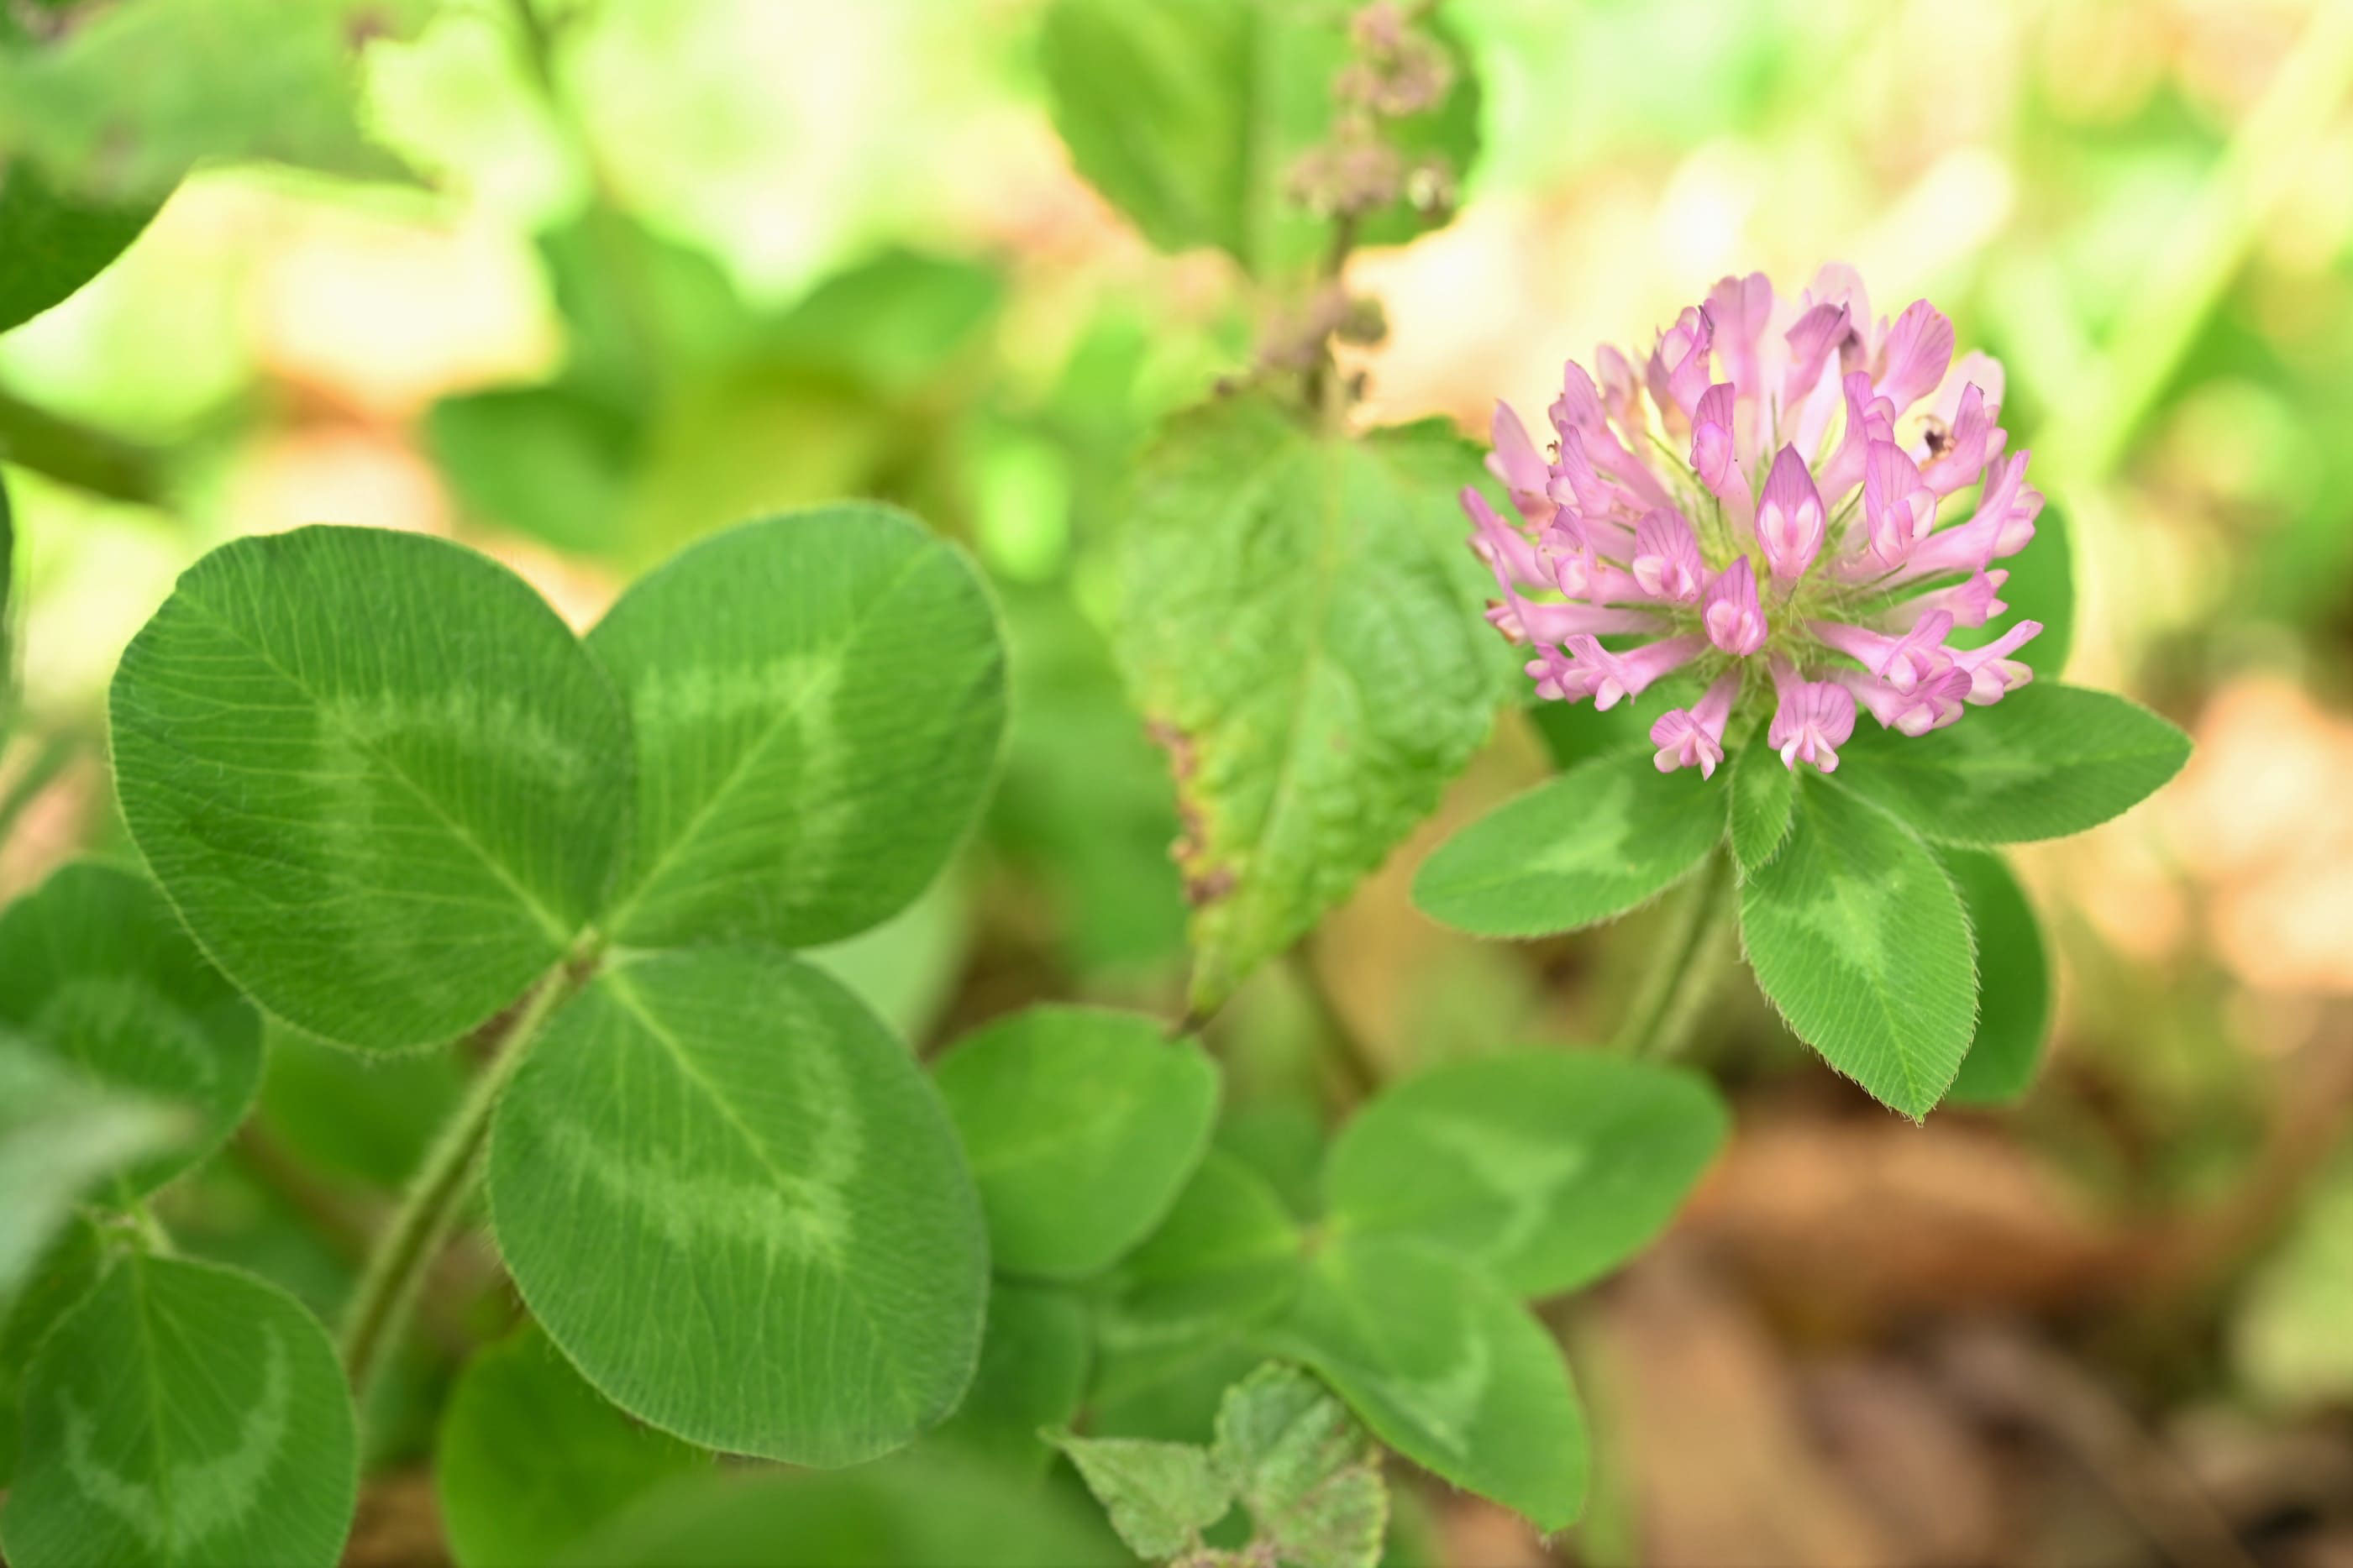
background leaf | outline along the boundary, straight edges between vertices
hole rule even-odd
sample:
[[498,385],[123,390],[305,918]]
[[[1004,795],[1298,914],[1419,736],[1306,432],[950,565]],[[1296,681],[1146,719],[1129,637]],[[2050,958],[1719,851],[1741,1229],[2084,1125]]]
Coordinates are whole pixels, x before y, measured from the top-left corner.
[[628,818],[628,721],[608,681],[557,616],[517,576],[471,551],[417,533],[317,526],[230,543],[199,561],[124,652],[111,691],[112,756],[124,821],[165,892],[216,963],[259,1004],[311,1032],[362,1047],[406,1047],[448,1039],[500,1011],[564,953],[603,900]]
[[187,1140],[194,1119],[177,1107],[103,1087],[9,1036],[0,1033],[0,1190],[8,1195],[0,1212],[0,1300],[5,1300],[30,1278],[81,1198],[100,1182]]
[[1195,1444],[1134,1438],[1084,1438],[1064,1434],[1055,1438],[1106,1511],[1117,1534],[1138,1557],[1155,1562],[1178,1557],[1199,1546],[1201,1532],[1222,1519],[1232,1506],[1233,1493],[1229,1478],[1220,1472],[1208,1448]]
[[355,1053],[293,1028],[280,1020],[266,1017],[263,1026],[266,1059],[258,1118],[269,1135],[312,1168],[389,1193],[401,1190],[465,1094],[470,1061],[459,1045],[405,1054]]
[[1069,1426],[1085,1393],[1092,1350],[1090,1304],[1066,1289],[998,1279],[991,1283],[986,1331],[973,1384],[954,1415],[934,1432],[937,1439],[968,1446],[1007,1467],[1041,1475],[1052,1456],[1039,1431]]
[[1546,1296],[1577,1289],[1616,1268],[1662,1232],[1725,1140],[1729,1114],[1706,1079],[1680,1069],[1587,1052],[1543,1050],[1513,1053],[1433,1068],[1383,1091],[1349,1122],[1333,1146],[1324,1183],[1335,1228],[1346,1235],[1405,1234],[1456,1253],[1522,1296]]
[[1573,1522],[1582,1510],[1588,1461],[1584,1421],[1561,1352],[1546,1330],[1492,1280],[1444,1252],[1408,1238],[1359,1237],[1340,1239],[1319,1253],[1287,1318],[1270,1338],[1270,1350],[1304,1362],[1338,1393],[1385,1444],[1443,1479],[1514,1510],[1547,1533]]
[[2053,1019],[2051,969],[2035,911],[2005,860],[1995,853],[1947,847],[1937,853],[1960,899],[1974,936],[1979,981],[1978,1010],[1974,1037],[1947,1098],[1951,1103],[2004,1104],[2024,1095],[2039,1068]]
[[142,0],[80,18],[56,44],[0,55],[0,152],[34,158],[49,176],[76,195],[126,201],[158,200],[201,158],[266,159],[362,177],[405,177],[404,165],[360,130],[354,60],[358,47],[374,37],[411,32],[430,9],[427,0]]
[[124,1171],[120,1195],[128,1198],[152,1190],[219,1147],[245,1115],[256,1094],[262,1066],[260,1022],[254,1009],[203,956],[153,883],[136,873],[91,860],[64,866],[34,893],[0,910],[0,1023],[94,1089],[115,1099],[136,1120],[175,1106],[165,1123],[174,1135],[152,1142],[173,1146]]
[[1216,1064],[1189,1039],[1169,1040],[1163,1026],[1142,1015],[1047,1005],[1002,1018],[967,1037],[935,1064],[933,1074],[969,1157],[988,1221],[992,1261],[1000,1271],[1078,1279],[1101,1272],[1143,1238],[1167,1212],[1209,1142],[1220,1080]]
[[602,1393],[640,1418],[705,1447],[815,1466],[849,1465],[902,1446],[952,1410],[971,1377],[981,1335],[987,1256],[979,1205],[948,1119],[903,1046],[833,980],[779,953],[714,949],[638,956],[612,964],[553,1018],[499,1104],[489,1149],[489,1196],[498,1243],[522,1295],[551,1337]]
[[476,1353],[458,1380],[443,1410],[433,1453],[436,1495],[451,1554],[463,1568],[536,1568],[626,1510],[632,1502],[675,1475],[708,1465],[709,1455],[634,1422],[589,1387],[533,1324],[529,1324]]
[[1800,1039],[1882,1102],[1917,1120],[1934,1106],[1952,1081],[1974,1032],[1977,988],[1974,948],[1959,900],[1935,857],[1900,824],[1817,775],[1799,780],[1792,837],[1777,858],[1742,884],[1742,939],[1758,984]]
[[[1290,201],[1285,187],[1299,156],[1331,132],[1333,77],[1346,56],[1345,10],[1288,0],[1059,0],[1046,14],[1040,50],[1055,123],[1079,171],[1164,250],[1215,244],[1261,277],[1297,267],[1322,252],[1326,226]],[[1416,154],[1442,154],[1460,180],[1478,153],[1481,101],[1478,79],[1460,42],[1441,26],[1437,30],[1456,67],[1451,91],[1435,109],[1399,123],[1397,142]],[[1400,203],[1366,220],[1365,243],[1399,243],[1442,218],[1422,218]]]
[[1842,752],[1839,783],[1883,806],[1928,837],[1962,845],[2065,837],[2129,810],[2173,777],[2189,756],[2189,740],[2176,727],[2125,698],[2039,680],[1989,707],[1971,710],[1963,722],[1915,738],[1862,724]]
[[1725,790],[1689,769],[1660,775],[1647,753],[1629,752],[1588,761],[1514,799],[1455,834],[1426,859],[1413,880],[1413,900],[1427,915],[1480,935],[1529,937],[1569,931],[1626,913],[1691,873],[1721,839],[1724,832]]
[[1249,1342],[1250,1335],[1282,1310],[1298,1289],[1303,1271],[1303,1235],[1269,1183],[1231,1154],[1212,1149],[1158,1230],[1122,1264],[1098,1321],[1100,1348],[1090,1398],[1093,1431],[1183,1436],[1206,1430],[1226,1386],[1261,1357]]
[[319,1324],[288,1295],[248,1276],[208,1265],[132,1255],[117,1263],[90,1296],[49,1332],[26,1374],[24,1458],[0,1518],[0,1542],[17,1568],[69,1563],[196,1565],[238,1563],[329,1567],[337,1561],[353,1510],[356,1458],[353,1414],[333,1352]]
[[1127,604],[1116,646],[1132,697],[1171,753],[1186,833],[1177,852],[1193,912],[1194,1009],[1213,1009],[1256,963],[1294,942],[1425,815],[1489,729],[1507,652],[1477,616],[1483,574],[1462,543],[1453,495],[1481,477],[1472,449],[1437,421],[1382,431],[1361,442],[1318,438],[1263,397],[1227,399],[1176,420],[1142,463],[1124,553]]
[[1305,1568],[1372,1568],[1381,1558],[1388,1515],[1388,1495],[1382,1480],[1377,1452],[1338,1400],[1311,1377],[1294,1368],[1269,1363],[1229,1391],[1219,1408],[1214,1458],[1255,1523],[1255,1540],[1268,1544],[1278,1561]]
[[2043,679],[2056,681],[2063,673],[2073,647],[2075,595],[2072,534],[2061,508],[2047,503],[2036,520],[2034,538],[2024,551],[2001,562],[2010,575],[2000,593],[2009,611],[1982,627],[1957,628],[1947,640],[1954,647],[1975,647],[1993,640],[2018,621],[2032,619],[2044,626],[2016,656]]
[[992,778],[1005,717],[1004,657],[993,606],[967,562],[907,514],[877,504],[849,503],[747,523],[691,547],[630,587],[587,639],[628,697],[638,746],[638,825],[614,934],[632,945],[660,946],[724,936],[755,937],[800,947],[849,937],[906,906],[934,879],[974,821]]
[[1024,1483],[1018,1474],[954,1453],[928,1450],[852,1470],[818,1474],[731,1468],[676,1482],[561,1560],[574,1568],[772,1568],[785,1542],[797,1568],[1123,1568],[1132,1561],[1100,1519],[1079,1499]]

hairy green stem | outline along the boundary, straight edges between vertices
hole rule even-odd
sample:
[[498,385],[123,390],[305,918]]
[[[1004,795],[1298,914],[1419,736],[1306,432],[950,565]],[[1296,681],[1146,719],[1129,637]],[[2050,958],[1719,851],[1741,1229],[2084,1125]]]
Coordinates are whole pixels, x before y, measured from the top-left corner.
[[1725,966],[1724,942],[1730,930],[1736,884],[1731,856],[1721,847],[1712,853],[1683,900],[1672,928],[1646,976],[1615,1045],[1620,1053],[1638,1057],[1668,1057],[1682,1051]]
[[574,967],[568,963],[547,974],[526,997],[500,1033],[465,1100],[444,1128],[388,1226],[380,1236],[346,1310],[342,1335],[342,1355],[355,1398],[364,1403],[383,1358],[400,1339],[427,1268],[438,1255],[460,1209],[473,1189],[493,1113],[501,1091],[526,1054],[529,1041],[578,984]]

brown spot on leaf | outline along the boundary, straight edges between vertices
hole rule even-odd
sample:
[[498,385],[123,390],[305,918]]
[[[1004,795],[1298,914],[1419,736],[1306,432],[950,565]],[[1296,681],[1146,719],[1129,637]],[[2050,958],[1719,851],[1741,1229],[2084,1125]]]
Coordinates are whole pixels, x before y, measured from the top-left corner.
[[1230,866],[1220,866],[1198,875],[1187,875],[1184,881],[1184,894],[1188,907],[1198,909],[1232,892],[1237,879],[1235,872]]

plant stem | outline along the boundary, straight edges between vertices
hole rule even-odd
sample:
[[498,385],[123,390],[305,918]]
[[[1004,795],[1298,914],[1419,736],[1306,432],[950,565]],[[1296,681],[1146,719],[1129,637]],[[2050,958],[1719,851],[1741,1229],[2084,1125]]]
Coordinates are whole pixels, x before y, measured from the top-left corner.
[[59,416],[0,389],[0,458],[69,485],[109,499],[152,506],[162,505],[165,499],[163,456],[159,451],[100,428]]
[[391,1221],[378,1239],[345,1313],[341,1352],[355,1399],[364,1405],[372,1381],[385,1354],[401,1337],[426,1270],[438,1254],[460,1208],[472,1190],[500,1093],[525,1056],[528,1042],[578,982],[569,962],[545,975],[514,1012],[463,1101],[440,1133]]
[[1615,1044],[1620,1053],[1638,1057],[1667,1057],[1681,1051],[1723,969],[1722,939],[1729,928],[1736,886],[1731,858],[1721,847],[1709,857],[1683,900],[1668,941],[1662,945]]

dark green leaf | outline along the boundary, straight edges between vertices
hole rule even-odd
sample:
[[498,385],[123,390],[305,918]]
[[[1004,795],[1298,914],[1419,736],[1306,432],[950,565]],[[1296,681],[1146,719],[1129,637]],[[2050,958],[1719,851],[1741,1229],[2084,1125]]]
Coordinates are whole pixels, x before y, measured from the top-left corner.
[[152,881],[133,872],[90,860],[58,869],[37,891],[0,912],[0,1023],[94,1090],[132,1103],[122,1113],[150,1124],[163,1105],[179,1109],[164,1119],[171,1151],[142,1161],[123,1173],[122,1196],[144,1194],[219,1147],[252,1105],[261,1071],[260,1022],[255,1011],[204,957]]
[[312,1032],[361,1047],[407,1047],[448,1039],[498,1012],[561,956],[603,903],[627,830],[628,718],[606,677],[557,616],[520,578],[474,552],[422,534],[314,526],[229,543],[199,562],[124,653],[110,697],[116,784],[127,826],[182,917],[221,969],[268,1009]]
[[602,1393],[641,1419],[706,1447],[823,1467],[854,1464],[902,1446],[952,1410],[972,1375],[983,1325],[987,1252],[979,1204],[945,1111],[902,1045],[833,980],[779,953],[714,949],[630,957],[610,965],[554,1017],[504,1095],[492,1125],[488,1192],[498,1243],[522,1295],[554,1342]]
[[1574,1522],[1583,1508],[1588,1461],[1584,1420],[1561,1351],[1543,1327],[1496,1284],[1445,1252],[1408,1238],[1360,1237],[1338,1240],[1320,1252],[1289,1315],[1270,1339],[1270,1349],[1306,1363],[1337,1392],[1384,1443],[1441,1478],[1520,1512],[1546,1533]]
[[1899,823],[1816,774],[1799,780],[1792,837],[1776,858],[1742,884],[1742,938],[1758,984],[1798,1036],[1881,1101],[1915,1119],[1925,1116],[1953,1081],[1975,1028],[1977,984],[1969,926],[1952,885],[1930,851]]
[[325,1568],[336,1563],[353,1511],[356,1458],[353,1415],[341,1370],[322,1329],[291,1297],[248,1276],[211,1265],[137,1256],[126,1257],[45,1339],[26,1376],[23,1460],[0,1520],[0,1541],[16,1568],[100,1563],[138,1568],[247,1563]]
[[21,161],[11,163],[0,157],[0,331],[5,331],[59,303],[104,269],[140,235],[158,208],[153,201],[122,205],[80,201],[60,195],[37,170]]
[[463,1568],[536,1568],[618,1515],[641,1496],[681,1472],[706,1466],[709,1455],[634,1422],[587,1385],[535,1326],[528,1325],[477,1353],[456,1383],[443,1413],[435,1447],[436,1493],[451,1554]]
[[2038,681],[1986,708],[1971,708],[1957,724],[1915,738],[1862,724],[1842,752],[1839,782],[1893,813],[1926,837],[1952,843],[1980,844],[2054,838],[2078,833],[2130,809],[2173,777],[2189,758],[2190,742],[2177,727],[2136,704],[2108,693]]
[[993,1262],[1006,1272],[1075,1279],[1100,1273],[1145,1236],[1167,1213],[1207,1148],[1217,1109],[1219,1076],[1216,1064],[1190,1040],[1170,1040],[1158,1022],[1139,1015],[1076,1007],[1039,1007],[1001,1019],[968,1037],[936,1064],[934,1075],[970,1159],[988,1218]]
[[847,503],[747,523],[692,546],[630,587],[591,634],[588,644],[627,694],[638,748],[638,826],[613,934],[630,945],[662,946],[738,935],[802,947],[849,937],[905,907],[934,879],[972,825],[991,781],[1005,719],[1004,659],[994,608],[967,561],[902,511],[870,503]]
[[1978,1011],[1974,1037],[1947,1098],[1957,1104],[1998,1104],[2016,1100],[2031,1086],[2051,1028],[2052,998],[2050,968],[2035,912],[2003,858],[1990,852],[1947,848],[1938,855],[1960,898],[1975,938],[1979,984]]
[[1513,1053],[1433,1068],[1383,1092],[1349,1122],[1333,1147],[1325,1182],[1335,1227],[1347,1235],[1405,1233],[1458,1253],[1520,1295],[1543,1296],[1577,1289],[1616,1268],[1662,1232],[1724,1141],[1727,1111],[1705,1079],[1683,1070],[1596,1054],[1551,1050]]
[[1725,791],[1690,768],[1661,775],[1646,753],[1623,753],[1588,762],[1518,797],[1454,835],[1425,861],[1413,880],[1413,900],[1425,913],[1459,929],[1488,936],[1532,937],[1568,931],[1626,914],[1698,868],[1725,833]]
[[1177,420],[1144,462],[1125,543],[1126,608],[1117,648],[1132,697],[1171,754],[1186,830],[1177,850],[1193,913],[1195,1010],[1213,1009],[1255,964],[1295,942],[1434,806],[1440,790],[1487,734],[1505,666],[1503,646],[1477,616],[1483,575],[1462,544],[1454,492],[1481,477],[1472,449],[1436,421],[1379,432],[1363,442],[1319,438],[1261,396],[1227,399]]

